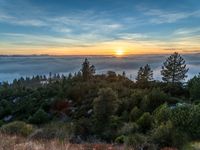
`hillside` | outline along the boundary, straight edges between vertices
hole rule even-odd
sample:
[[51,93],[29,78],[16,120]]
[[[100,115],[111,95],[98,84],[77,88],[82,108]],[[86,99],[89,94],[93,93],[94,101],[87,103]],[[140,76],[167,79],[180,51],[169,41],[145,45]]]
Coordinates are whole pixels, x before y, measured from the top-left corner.
[[[155,81],[153,78],[153,71],[148,64],[139,68],[136,81],[133,81],[126,77],[126,73],[117,74],[113,71],[109,71],[105,74],[95,74],[95,66],[91,65],[89,61],[85,59],[79,72],[67,76],[56,74],[54,75],[50,73],[49,76],[38,76],[16,79],[10,84],[5,82],[0,85],[0,127],[2,142],[1,140],[1,146],[9,142],[3,142],[4,141],[14,141],[9,143],[12,148],[13,145],[20,147],[20,142],[25,146],[49,146],[53,149],[67,149],[68,146],[94,146],[103,143],[101,146],[111,146],[111,148],[101,148],[104,149],[121,149],[125,148],[136,149],[160,149],[167,147],[182,149],[190,143],[200,139],[200,97],[199,93],[200,87],[200,75],[195,76],[186,83],[182,82],[185,77],[188,70],[182,57],[178,54],[174,53],[165,61],[161,74],[163,77],[163,81]],[[173,63],[174,67],[179,69],[170,70],[172,57],[178,58],[177,63]],[[170,79],[171,70],[173,75]]]

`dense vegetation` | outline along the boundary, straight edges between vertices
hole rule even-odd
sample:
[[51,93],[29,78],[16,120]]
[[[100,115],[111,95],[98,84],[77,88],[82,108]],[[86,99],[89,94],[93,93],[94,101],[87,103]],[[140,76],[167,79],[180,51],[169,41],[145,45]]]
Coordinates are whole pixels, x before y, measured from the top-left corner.
[[153,72],[148,64],[139,69],[136,81],[132,81],[127,78],[124,71],[121,75],[109,70],[106,74],[95,74],[95,66],[91,65],[89,61],[85,59],[79,72],[74,75],[70,74],[67,76],[57,74],[46,76],[37,76],[30,78],[25,78],[15,79],[12,84],[2,83],[0,87],[0,124],[2,133],[18,134],[32,138],[41,138],[52,139],[56,138],[64,140],[67,139],[72,142],[79,143],[84,141],[89,142],[94,142],[101,141],[108,142],[125,143],[127,147],[132,147],[136,149],[144,148],[149,149],[158,149],[164,147],[172,147],[181,148],[190,141],[200,140],[200,75],[195,76],[186,83],[181,82],[185,79],[188,70],[184,60],[178,53],[174,53],[164,62],[161,73],[163,81],[155,81],[153,78]]

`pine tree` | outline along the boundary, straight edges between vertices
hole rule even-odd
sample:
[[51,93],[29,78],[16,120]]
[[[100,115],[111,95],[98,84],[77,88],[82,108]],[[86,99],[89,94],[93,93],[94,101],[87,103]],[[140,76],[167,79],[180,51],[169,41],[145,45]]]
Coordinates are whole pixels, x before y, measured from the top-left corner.
[[139,71],[138,69],[138,74],[136,78],[137,82],[140,83],[145,83],[150,81],[153,80],[153,71],[152,71],[150,66],[147,64],[143,67],[140,67]]
[[162,79],[163,81],[171,83],[178,83],[185,79],[187,77],[186,73],[187,73],[189,69],[187,68],[186,67],[185,61],[176,51],[175,53],[168,57],[164,63],[162,64],[165,66],[162,66],[161,75],[163,76]]
[[90,63],[87,58],[86,58],[82,65],[82,69],[81,70],[83,79],[85,80],[89,80],[95,73],[95,69],[94,65],[90,65]]

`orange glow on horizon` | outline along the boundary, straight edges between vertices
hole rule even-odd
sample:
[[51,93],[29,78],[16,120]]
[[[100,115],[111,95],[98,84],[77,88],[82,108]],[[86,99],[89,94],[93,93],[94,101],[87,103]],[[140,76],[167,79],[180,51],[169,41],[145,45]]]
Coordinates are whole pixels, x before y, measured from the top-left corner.
[[67,47],[57,45],[51,46],[32,46],[22,45],[17,47],[12,45],[7,44],[0,47],[0,54],[3,55],[29,55],[34,54],[39,55],[43,54],[54,55],[103,55],[122,56],[130,55],[147,54],[169,54],[175,51],[182,53],[191,53],[193,49],[186,49],[185,52],[182,48],[181,49],[182,45],[178,46],[175,47],[178,49],[172,50],[168,50],[171,48],[166,46],[166,43],[153,43],[147,42],[142,43],[138,42],[130,41],[117,40],[117,41],[104,42],[90,45],[86,46],[76,46],[76,45],[69,47],[65,46]]

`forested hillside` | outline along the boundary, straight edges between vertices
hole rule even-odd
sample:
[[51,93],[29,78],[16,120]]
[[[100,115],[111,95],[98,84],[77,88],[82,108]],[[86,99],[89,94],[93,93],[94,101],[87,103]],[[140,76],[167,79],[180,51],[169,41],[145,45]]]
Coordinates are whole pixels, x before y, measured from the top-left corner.
[[178,53],[174,53],[163,62],[161,73],[162,81],[156,81],[153,77],[153,71],[150,64],[139,67],[137,78],[133,81],[127,77],[125,71],[120,74],[116,74],[114,70],[109,71],[105,74],[95,74],[95,67],[86,58],[80,67],[80,71],[74,74],[62,75],[49,73],[49,76],[38,76],[16,79],[10,84],[5,82],[1,83],[0,90],[0,129],[2,134],[18,135],[34,139],[54,139],[65,140],[74,143],[96,143],[101,142],[123,144],[128,148],[129,147],[136,149],[158,149],[166,147],[172,147],[181,149],[191,142],[200,140],[200,74],[185,82],[187,76],[188,68],[184,59]]

